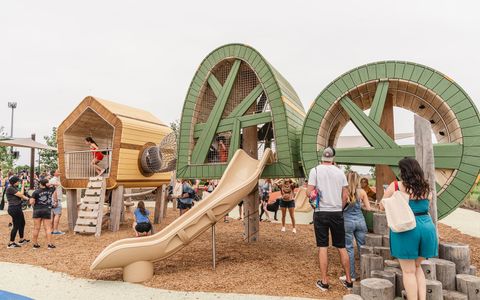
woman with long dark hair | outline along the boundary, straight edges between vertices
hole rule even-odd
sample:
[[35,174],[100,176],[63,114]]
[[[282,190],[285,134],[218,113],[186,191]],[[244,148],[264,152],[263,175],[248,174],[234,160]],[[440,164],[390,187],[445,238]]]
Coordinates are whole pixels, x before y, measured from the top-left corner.
[[138,238],[141,235],[148,235],[152,228],[152,226],[149,219],[150,211],[145,208],[145,206],[144,201],[140,200],[137,205],[137,208],[134,213],[135,219],[135,223],[134,221],[133,226],[135,233],[135,234]]
[[[13,225],[11,231],[10,236],[10,240],[6,248],[17,248],[31,241],[24,238],[25,218],[22,209],[22,200],[27,201],[29,198],[19,191],[18,187],[21,181],[20,177],[12,176],[9,180],[9,186],[6,191],[6,194],[8,202],[8,214],[11,216]],[[20,238],[19,243],[14,242],[18,231],[19,237]]]
[[104,156],[102,152],[98,151],[99,147],[92,137],[85,137],[85,143],[90,146],[89,147],[92,153],[93,157],[91,163],[95,170],[98,176],[101,176],[105,171],[105,169],[101,168],[98,164],[103,160]]
[[392,256],[398,258],[402,269],[404,286],[409,300],[422,299],[426,299],[426,282],[424,274],[420,264],[424,259],[437,256],[438,254],[438,238],[436,233],[436,229],[429,214],[429,203],[430,187],[424,176],[424,173],[418,162],[412,158],[405,158],[399,161],[400,177],[402,181],[395,181],[391,183],[385,192],[384,197],[391,197],[395,191],[399,190],[409,195],[409,205],[415,215],[416,223],[416,227],[411,230],[403,232],[394,232],[390,231],[390,244]]

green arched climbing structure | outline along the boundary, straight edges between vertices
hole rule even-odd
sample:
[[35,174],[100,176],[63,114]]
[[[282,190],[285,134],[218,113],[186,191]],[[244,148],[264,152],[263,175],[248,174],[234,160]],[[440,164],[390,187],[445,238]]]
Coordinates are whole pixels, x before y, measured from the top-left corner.
[[[257,128],[258,157],[262,154],[264,147],[271,147],[275,154],[275,163],[266,167],[262,175],[264,177],[301,177],[299,146],[299,136],[306,112],[295,91],[282,75],[265,60],[261,54],[251,47],[240,44],[230,44],[215,49],[201,63],[190,85],[183,108],[180,128],[177,167],[177,178],[220,178],[235,150],[242,147],[242,136],[245,128]],[[228,150],[228,157],[224,154]]]
[[[321,151],[327,146],[334,146],[344,126],[351,120],[371,146],[366,148],[337,149],[337,162],[341,164],[366,165],[384,164],[391,166],[395,173],[398,161],[405,156],[415,156],[415,146],[398,145],[379,126],[385,102],[388,97],[392,97],[393,105],[414,112],[430,121],[437,141],[434,146],[438,199],[438,218],[444,218],[462,202],[473,186],[478,175],[480,167],[480,125],[478,111],[466,92],[450,78],[435,70],[425,66],[408,62],[394,61],[386,61],[363,65],[342,75],[329,84],[318,96],[306,117],[302,132],[301,147],[303,166],[307,172],[318,163]],[[369,113],[364,112],[369,109]]]

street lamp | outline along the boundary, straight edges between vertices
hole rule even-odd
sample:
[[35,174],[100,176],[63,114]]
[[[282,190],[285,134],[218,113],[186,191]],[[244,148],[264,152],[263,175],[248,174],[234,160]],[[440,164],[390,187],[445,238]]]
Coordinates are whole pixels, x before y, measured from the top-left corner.
[[17,102],[8,102],[8,107],[12,109],[11,118],[11,133],[10,135],[12,139],[13,137],[13,128],[14,114],[14,110],[17,106]]

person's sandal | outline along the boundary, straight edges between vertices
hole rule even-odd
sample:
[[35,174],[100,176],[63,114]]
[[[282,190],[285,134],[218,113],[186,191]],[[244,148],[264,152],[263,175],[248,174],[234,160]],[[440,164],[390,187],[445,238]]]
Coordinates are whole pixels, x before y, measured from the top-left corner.
[[52,244],[48,244],[47,248],[50,249],[55,249],[56,247],[56,246]]
[[40,247],[40,245],[38,244],[33,244],[33,249],[39,249]]

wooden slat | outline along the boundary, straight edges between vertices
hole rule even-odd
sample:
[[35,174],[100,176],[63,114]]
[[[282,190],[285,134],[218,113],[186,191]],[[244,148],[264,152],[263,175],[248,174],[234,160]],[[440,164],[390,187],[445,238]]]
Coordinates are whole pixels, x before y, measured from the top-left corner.
[[387,93],[389,85],[389,81],[382,81],[377,84],[377,86],[376,91],[374,97],[369,115],[370,118],[378,125],[380,125],[380,123],[384,108],[386,97],[387,99]]
[[81,203],[80,208],[79,206],[79,211],[98,211],[99,209],[99,205],[97,204],[93,204]]
[[220,83],[214,75],[212,72],[208,78],[208,80],[207,80],[212,90],[217,98],[219,97],[222,87],[221,83]]
[[76,224],[79,225],[83,225],[96,226],[97,224],[98,219],[96,218],[81,218],[79,217]]
[[100,196],[96,197],[91,196],[87,196],[82,199],[82,203],[91,204],[98,204],[100,201]]
[[88,189],[101,189],[102,185],[102,181],[90,181],[88,185],[87,186]]
[[74,231],[80,233],[96,233],[96,228],[95,226],[77,225],[76,224]]
[[98,211],[94,210],[95,211],[79,211],[78,214],[79,219],[80,217],[85,218],[97,218],[98,216]]

